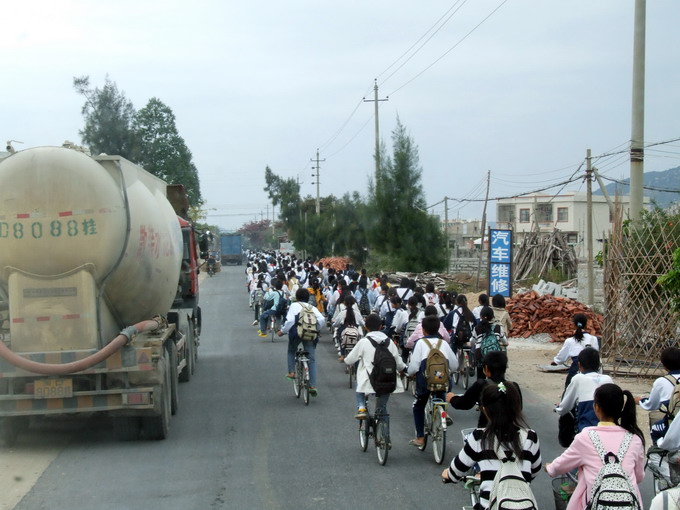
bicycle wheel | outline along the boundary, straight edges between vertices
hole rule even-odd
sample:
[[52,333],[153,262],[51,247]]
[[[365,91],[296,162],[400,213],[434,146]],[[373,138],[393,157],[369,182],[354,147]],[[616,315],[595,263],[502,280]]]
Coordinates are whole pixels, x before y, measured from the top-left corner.
[[443,422],[445,418],[442,415],[442,410],[439,406],[435,409],[434,413],[431,430],[433,452],[435,461],[437,464],[441,464],[444,458],[446,446],[446,430],[444,429]]
[[310,397],[309,390],[309,375],[307,362],[303,360],[302,381],[302,393],[304,404],[308,406]]
[[270,324],[270,331],[271,341],[273,344],[275,335],[276,327],[276,317],[274,316],[272,316]]
[[464,354],[464,359],[462,369],[462,383],[463,389],[467,389],[469,385],[469,355],[466,351]]
[[410,383],[410,379],[409,376],[404,374],[404,375],[401,376],[402,383],[405,392],[408,392]]
[[383,419],[380,419],[376,421],[374,438],[376,449],[377,458],[380,465],[385,465],[388,456],[389,446],[389,435],[387,425]]
[[356,374],[354,365],[350,365],[348,368],[349,380],[349,388],[351,389],[353,386],[353,380]]
[[367,452],[370,422],[369,418],[359,421],[359,436],[360,444],[362,451]]
[[295,371],[295,377],[293,381],[295,395],[298,399],[300,396],[303,383],[301,365],[300,360],[296,360]]
[[462,349],[458,349],[457,357],[458,361],[458,369],[454,371],[452,375],[453,382],[456,386],[458,384],[460,377],[460,373],[463,362],[463,358]]
[[431,433],[432,427],[432,402],[431,398],[428,400],[424,410],[424,441],[422,446],[418,446],[418,450],[424,451],[426,447],[428,441],[428,437]]

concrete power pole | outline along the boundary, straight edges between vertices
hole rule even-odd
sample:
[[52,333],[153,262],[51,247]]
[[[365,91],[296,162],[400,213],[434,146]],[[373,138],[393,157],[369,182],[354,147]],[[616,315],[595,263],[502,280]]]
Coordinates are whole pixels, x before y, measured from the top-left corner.
[[446,252],[447,262],[446,266],[448,275],[450,272],[450,245],[449,222],[449,217],[448,200],[449,198],[445,196],[444,198],[445,208],[445,230],[444,228],[446,243]]
[[632,122],[630,154],[630,218],[635,221],[639,220],[643,206],[644,158],[644,110],[645,88],[645,49],[646,15],[646,0],[635,0],[635,16],[633,62]]
[[490,183],[490,169],[487,175],[487,186],[482,218],[481,234],[480,247],[480,251],[478,264],[476,285],[476,289],[479,290],[479,285],[481,273],[481,265],[483,257],[484,249],[484,241],[486,226],[486,213],[489,193]]
[[319,149],[317,149],[316,155],[316,159],[311,159],[312,162],[316,162],[316,166],[311,168],[316,170],[316,173],[311,175],[316,178],[316,212],[317,216],[320,215],[320,167],[318,163],[327,161],[325,159],[319,160]]
[[379,109],[378,104],[382,101],[388,101],[389,97],[382,99],[378,99],[378,91],[377,78],[374,81],[374,99],[371,100],[363,99],[364,102],[374,102],[375,131],[375,167],[376,171],[375,178],[376,182],[379,171],[380,167],[380,149],[379,126]]
[[587,226],[586,230],[587,242],[587,273],[588,277],[587,298],[587,304],[592,307],[594,303],[594,272],[593,265],[594,261],[593,248],[593,243],[592,194],[592,170],[591,149],[588,149],[586,161],[587,163],[586,171],[587,191]]

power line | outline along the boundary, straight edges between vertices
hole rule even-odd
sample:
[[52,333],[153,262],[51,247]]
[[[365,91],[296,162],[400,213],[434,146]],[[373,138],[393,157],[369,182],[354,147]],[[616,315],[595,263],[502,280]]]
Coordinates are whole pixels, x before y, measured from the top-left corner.
[[503,0],[494,10],[460,39],[451,47],[433,62],[409,80],[389,94],[391,96],[418,78],[441,60],[458,46],[474,32],[494,14],[509,0]]
[[[662,188],[651,186],[643,186],[643,189],[654,191],[673,193],[680,193],[680,189],[676,189]],[[619,184],[626,186],[630,186],[629,182],[622,181],[601,175],[600,175],[603,179]]]

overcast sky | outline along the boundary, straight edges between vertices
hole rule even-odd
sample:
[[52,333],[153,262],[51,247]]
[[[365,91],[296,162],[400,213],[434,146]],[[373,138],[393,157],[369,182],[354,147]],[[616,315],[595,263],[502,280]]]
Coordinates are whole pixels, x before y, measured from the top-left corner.
[[[0,41],[4,60],[0,100],[0,136],[25,142],[16,149],[80,140],[82,97],[74,93],[73,76],[89,75],[93,86],[102,87],[107,73],[138,110],[156,96],[175,112],[178,129],[194,156],[210,222],[230,230],[267,212],[267,197],[263,190],[265,166],[282,176],[300,178],[303,195],[316,193],[311,160],[321,148],[321,195],[365,190],[373,169],[374,132],[373,103],[363,103],[361,98],[373,99],[373,80],[378,79],[380,97],[390,99],[380,103],[380,135],[391,150],[390,136],[398,115],[419,148],[427,204],[434,204],[446,197],[483,199],[487,171],[491,172],[491,198],[530,191],[571,178],[590,147],[595,156],[626,148],[630,137],[634,0],[494,0],[348,1],[298,0],[278,1],[72,0],[24,0],[5,6]],[[680,0],[648,0],[647,7],[646,144],[680,137]],[[680,165],[680,141],[647,150],[645,171],[665,170]],[[602,173],[616,179],[630,176],[626,153],[595,161]],[[450,203],[450,217],[481,218],[481,203]],[[564,190],[585,188],[577,182]],[[443,215],[443,205],[431,209]]]

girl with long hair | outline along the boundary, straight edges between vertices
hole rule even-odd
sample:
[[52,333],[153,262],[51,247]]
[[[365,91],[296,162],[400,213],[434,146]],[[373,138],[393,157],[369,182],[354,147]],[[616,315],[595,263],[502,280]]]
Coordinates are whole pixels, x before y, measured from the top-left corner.
[[589,346],[599,351],[599,343],[598,338],[584,331],[587,325],[588,319],[586,315],[582,313],[578,313],[573,316],[572,321],[575,325],[576,329],[572,337],[566,339],[562,347],[550,365],[556,366],[563,363],[569,359],[573,360],[565,382],[565,388],[568,387],[571,380],[578,372],[578,356],[583,349]]
[[612,452],[618,455],[623,443],[629,443],[619,460],[624,471],[628,473],[636,490],[638,501],[641,502],[638,485],[644,478],[645,455],[644,437],[637,424],[635,400],[629,390],[623,390],[615,384],[610,383],[598,387],[594,395],[594,411],[600,421],[597,426],[584,428],[576,437],[568,449],[551,463],[546,464],[545,469],[552,478],[578,468],[578,483],[569,501],[567,510],[580,510],[585,509],[591,497],[592,487],[600,470],[603,466],[603,462],[594,443],[600,441],[605,452]]
[[486,428],[478,428],[466,437],[463,448],[453,460],[448,468],[440,474],[444,480],[461,480],[476,463],[480,468],[480,501],[478,510],[489,508],[489,498],[494,479],[504,460],[508,458],[517,462],[524,478],[529,483],[541,469],[541,458],[539,441],[536,432],[528,427],[521,409],[521,398],[515,386],[502,382],[498,384],[488,383],[481,393],[480,406],[488,421]]

